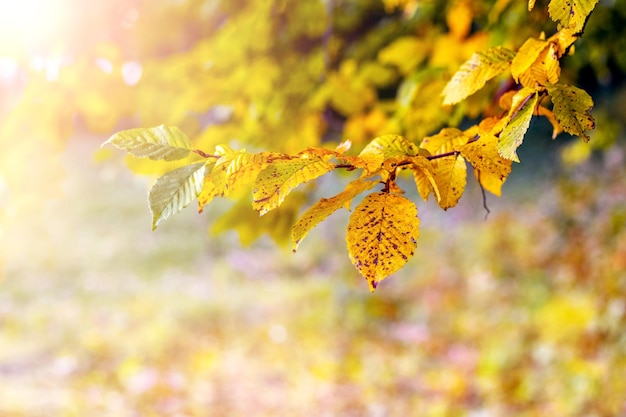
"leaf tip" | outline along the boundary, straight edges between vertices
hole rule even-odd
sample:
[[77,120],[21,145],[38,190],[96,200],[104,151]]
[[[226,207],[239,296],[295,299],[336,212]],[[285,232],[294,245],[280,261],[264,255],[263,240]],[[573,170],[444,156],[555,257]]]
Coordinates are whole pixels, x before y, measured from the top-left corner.
[[510,151],[512,150],[500,149],[499,147],[498,152],[498,154],[503,158],[515,162],[519,163],[521,161],[520,160],[515,150]]

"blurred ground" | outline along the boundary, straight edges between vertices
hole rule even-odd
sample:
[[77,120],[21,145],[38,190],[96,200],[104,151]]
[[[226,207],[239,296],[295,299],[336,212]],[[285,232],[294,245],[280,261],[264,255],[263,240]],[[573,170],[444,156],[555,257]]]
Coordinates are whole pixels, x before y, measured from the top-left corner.
[[101,141],[97,139],[72,141],[63,159],[67,172],[62,197],[42,203],[40,212],[8,213],[3,242],[6,259],[4,282],[0,288],[0,415],[4,417],[73,416],[414,416],[614,416],[626,414],[626,234],[626,190],[623,149],[618,148],[582,166],[536,182],[512,184],[501,199],[489,198],[491,214],[486,221],[478,188],[470,188],[458,207],[443,214],[432,202],[419,204],[423,228],[416,256],[404,270],[383,282],[373,295],[349,263],[342,234],[348,214],[339,214],[312,232],[296,255],[263,241],[250,248],[241,248],[235,236],[207,238],[208,220],[215,212],[196,215],[192,207],[164,222],[157,232],[151,232],[145,193],[150,180],[130,174],[118,159],[96,164],[91,156]]

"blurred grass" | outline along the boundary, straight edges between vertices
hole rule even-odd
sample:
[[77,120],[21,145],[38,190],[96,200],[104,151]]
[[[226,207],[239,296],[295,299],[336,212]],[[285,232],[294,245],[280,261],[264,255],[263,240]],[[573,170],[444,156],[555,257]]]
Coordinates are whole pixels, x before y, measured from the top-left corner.
[[145,196],[149,180],[130,175],[120,161],[91,162],[97,140],[72,141],[63,160],[68,171],[62,197],[42,205],[40,212],[11,213],[3,245],[8,257],[0,293],[0,415],[4,417],[75,416],[413,416],[613,416],[626,414],[626,188],[623,150],[619,147],[581,167],[546,180],[506,187],[503,199],[490,198],[491,215],[485,221],[479,189],[472,185],[458,207],[443,213],[432,203],[419,203],[422,228],[417,254],[404,270],[383,282],[373,295],[349,263],[342,239],[348,213],[338,214],[314,231],[295,254],[262,241],[250,248],[241,248],[233,235],[208,239],[205,233],[214,210],[198,216],[191,207],[163,224],[152,233]]

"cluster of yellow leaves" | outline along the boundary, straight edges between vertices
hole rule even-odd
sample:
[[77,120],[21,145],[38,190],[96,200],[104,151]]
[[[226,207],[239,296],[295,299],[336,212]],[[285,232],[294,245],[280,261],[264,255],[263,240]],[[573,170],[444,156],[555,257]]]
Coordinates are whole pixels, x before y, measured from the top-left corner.
[[[522,142],[533,115],[543,115],[554,125],[554,135],[564,131],[588,140],[586,133],[595,124],[589,113],[593,103],[586,92],[573,86],[560,84],[560,60],[572,47],[593,7],[566,0],[550,2],[550,13],[559,23],[560,30],[550,38],[528,39],[517,52],[499,46],[474,54],[462,65],[443,90],[444,105],[456,104],[483,88],[489,80],[506,73],[511,77],[511,90],[501,96],[499,102],[504,111],[501,116],[487,118],[464,131],[454,128],[444,128],[439,133],[423,138],[418,145],[400,135],[386,134],[377,137],[366,145],[358,155],[347,155],[351,142],[344,142],[334,150],[310,147],[296,154],[271,152],[249,153],[244,150],[236,151],[225,145],[218,145],[212,155],[193,148],[191,142],[179,129],[162,126],[149,129],[133,129],[113,135],[107,142],[138,157],[170,161],[184,159],[192,152],[202,157],[203,161],[186,164],[160,177],[148,193],[154,229],[160,221],[179,211],[197,198],[200,211],[216,197],[228,197],[252,189],[252,208],[262,216],[280,207],[291,192],[301,184],[314,180],[336,169],[358,170],[362,174],[335,196],[322,199],[310,207],[290,229],[294,251],[311,229],[340,208],[350,209],[352,199],[380,184],[383,188],[369,194],[356,206],[347,226],[347,246],[351,262],[367,280],[372,292],[379,282],[402,267],[414,253],[419,233],[418,209],[414,203],[402,195],[404,191],[395,181],[406,170],[412,175],[418,194],[426,201],[432,195],[443,210],[456,206],[464,192],[467,180],[467,165],[471,165],[477,180],[483,189],[498,195],[511,170],[512,161],[519,161],[516,151]],[[355,63],[348,61],[343,64],[339,72],[330,76],[314,100],[328,102],[340,112],[348,115],[362,113],[374,99],[375,91],[368,82],[385,75],[374,67],[368,72],[358,71]],[[399,65],[401,71],[408,72],[419,60],[423,45],[411,38],[401,38],[381,53],[379,59]],[[415,50],[417,57],[411,62],[398,60],[398,51]],[[460,2],[454,5],[455,13],[472,15],[468,3]],[[571,7],[571,18],[554,17],[553,9]],[[451,32],[451,36],[465,37],[469,26],[461,23]],[[542,101],[550,97],[552,108],[548,108]]]
[[511,162],[498,155],[495,138],[487,136],[477,139],[473,131],[463,132],[457,129],[446,129],[434,136],[425,139],[419,147],[398,135],[383,135],[373,140],[357,155],[345,155],[351,143],[345,142],[335,149],[309,148],[295,155],[271,152],[249,153],[244,150],[235,151],[226,146],[218,146],[212,155],[193,149],[190,140],[177,128],[160,127],[122,131],[112,136],[107,142],[137,157],[171,161],[184,159],[193,151],[205,160],[184,165],[159,177],[148,194],[153,228],[162,220],[176,213],[197,199],[199,212],[216,197],[227,197],[252,188],[252,208],[262,216],[280,207],[291,192],[301,184],[314,180],[336,169],[361,170],[361,176],[347,185],[339,194],[319,201],[310,207],[291,228],[292,242],[294,251],[310,230],[340,208],[350,209],[351,201],[360,194],[382,184],[382,190],[369,194],[356,208],[349,221],[347,237],[348,250],[352,262],[374,290],[379,282],[403,266],[414,253],[418,236],[419,221],[415,203],[402,196],[403,190],[394,182],[402,170],[410,170],[419,193],[426,201],[432,193],[442,209],[447,209],[457,204],[466,185],[466,160],[471,163],[481,184],[496,193],[510,172]]
[[[500,96],[499,104],[506,112],[500,117],[482,123],[484,134],[498,136],[498,153],[508,159],[519,162],[516,150],[521,144],[533,115],[544,115],[553,126],[553,137],[564,131],[588,141],[589,137],[586,131],[594,128],[594,122],[589,112],[593,106],[592,98],[583,90],[570,85],[559,84],[561,70],[560,63],[561,58],[568,53],[579,36],[586,20],[597,1],[585,2],[576,2],[553,0],[550,4],[550,14],[559,24],[560,30],[546,40],[543,33],[539,39],[530,38],[515,52],[506,48],[498,46],[474,54],[453,77],[442,92],[445,106],[458,103],[482,88],[488,80],[509,72],[517,87]],[[553,10],[570,10],[571,18],[566,20],[567,24],[562,23],[562,17],[555,17]],[[553,108],[548,108],[543,99],[548,96]],[[535,2],[530,2],[529,9],[533,8]]]

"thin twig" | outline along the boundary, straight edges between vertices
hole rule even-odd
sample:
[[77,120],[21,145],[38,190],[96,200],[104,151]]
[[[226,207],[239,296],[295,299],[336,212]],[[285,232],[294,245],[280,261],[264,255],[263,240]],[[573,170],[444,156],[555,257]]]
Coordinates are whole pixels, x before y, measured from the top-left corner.
[[440,154],[428,156],[426,156],[426,159],[431,160],[437,159],[450,156],[457,156],[461,153],[460,152],[455,150],[456,151],[452,151]]
[[488,207],[487,202],[487,198],[485,190],[481,182],[480,181],[480,177],[478,181],[481,190],[483,203],[483,208],[484,208],[486,212],[485,215],[484,220],[488,220],[487,219],[490,213],[490,209]]

